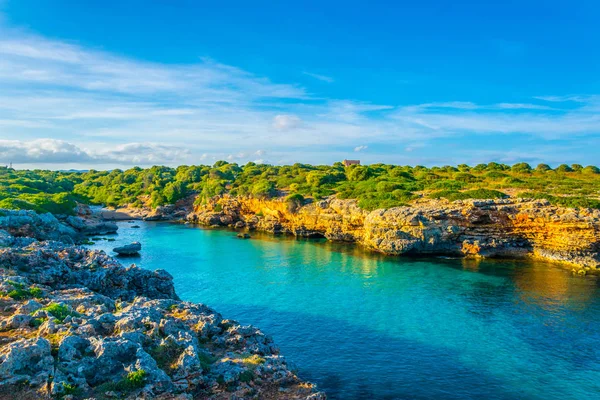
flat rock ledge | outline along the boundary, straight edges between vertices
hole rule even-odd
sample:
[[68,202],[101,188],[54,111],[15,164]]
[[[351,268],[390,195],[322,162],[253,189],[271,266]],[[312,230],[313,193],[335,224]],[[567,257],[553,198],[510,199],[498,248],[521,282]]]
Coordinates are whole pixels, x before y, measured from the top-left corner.
[[125,267],[104,253],[54,241],[38,241],[32,238],[14,237],[6,231],[0,231],[0,399],[42,399],[46,398],[87,399],[325,399],[325,395],[316,391],[313,385],[298,379],[271,339],[256,328],[225,319],[221,315],[205,305],[180,301],[175,292],[171,276],[165,270],[149,271],[133,266]]

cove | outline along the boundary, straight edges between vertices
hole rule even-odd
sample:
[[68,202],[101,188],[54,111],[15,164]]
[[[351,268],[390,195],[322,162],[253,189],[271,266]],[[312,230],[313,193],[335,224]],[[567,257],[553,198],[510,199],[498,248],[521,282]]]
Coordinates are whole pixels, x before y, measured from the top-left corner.
[[249,240],[237,239],[232,231],[207,229],[186,225],[135,221],[136,229],[132,223],[120,222],[115,242],[99,241],[89,247],[110,252],[113,247],[135,241],[142,242],[141,257],[120,259],[123,264],[134,263],[148,269],[163,268],[173,275],[177,292],[183,300],[208,304],[226,317],[256,326],[272,337],[290,363],[294,364],[300,376],[315,383],[333,399],[596,399],[600,393],[600,290],[596,277],[576,277],[560,266],[539,262],[393,258],[365,252],[358,247],[319,240],[300,240],[256,234]]

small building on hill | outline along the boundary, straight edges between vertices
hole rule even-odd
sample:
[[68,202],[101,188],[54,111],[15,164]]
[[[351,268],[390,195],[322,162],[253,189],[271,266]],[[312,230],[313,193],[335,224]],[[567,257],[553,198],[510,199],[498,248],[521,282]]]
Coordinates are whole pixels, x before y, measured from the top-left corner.
[[354,165],[360,165],[360,160],[348,160],[344,159],[343,162],[344,166],[349,167],[347,166]]

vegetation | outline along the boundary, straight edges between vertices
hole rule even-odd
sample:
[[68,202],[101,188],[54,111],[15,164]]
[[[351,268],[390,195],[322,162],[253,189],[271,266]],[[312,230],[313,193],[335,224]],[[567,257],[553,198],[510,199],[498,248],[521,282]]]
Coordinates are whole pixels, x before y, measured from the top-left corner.
[[113,206],[141,206],[156,207],[177,202],[190,194],[195,194],[197,203],[202,203],[217,195],[226,194],[264,198],[283,196],[292,212],[306,202],[334,194],[341,198],[357,199],[360,207],[369,210],[404,205],[419,197],[446,198],[450,200],[499,198],[516,195],[546,199],[555,204],[570,207],[600,207],[600,169],[594,166],[569,165],[563,164],[554,169],[544,163],[533,167],[525,163],[519,163],[511,166],[497,163],[437,167],[384,165],[376,164],[365,166],[356,165],[345,167],[340,163],[329,166],[316,166],[304,164],[278,166],[250,163],[242,166],[220,160],[212,166],[182,166],[175,168],[160,166],[143,169],[137,167],[126,170],[75,172],[41,171],[19,171],[9,168],[0,168],[0,208],[24,209],[61,214],[71,214],[76,201]]
[[138,389],[144,386],[147,374],[145,370],[141,369],[140,370],[129,372],[127,376],[121,381],[119,386],[123,390],[133,390]]
[[46,311],[59,321],[61,324],[67,316],[76,316],[77,314],[69,309],[66,305],[63,305],[55,303],[52,303],[47,306],[41,309]]
[[159,368],[165,371],[170,371],[173,367],[173,365],[177,360],[183,350],[173,341],[169,341],[150,349],[149,353],[155,360]]
[[22,284],[11,280],[5,282],[9,284],[14,288],[6,293],[2,293],[2,295],[5,295],[15,300],[24,300],[34,298],[40,298],[42,295],[42,290],[37,287],[31,287],[27,288]]
[[96,390],[100,393],[103,394],[110,391],[125,393],[131,392],[135,390],[143,388],[146,383],[147,377],[147,372],[142,369],[130,372],[119,381],[115,382],[106,382],[98,386]]

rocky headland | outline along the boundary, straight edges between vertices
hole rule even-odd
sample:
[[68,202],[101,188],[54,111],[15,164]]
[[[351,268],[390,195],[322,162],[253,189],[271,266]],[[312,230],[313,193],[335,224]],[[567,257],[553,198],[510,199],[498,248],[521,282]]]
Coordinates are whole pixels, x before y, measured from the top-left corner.
[[135,266],[125,267],[104,253],[72,245],[89,232],[87,228],[65,218],[60,220],[49,214],[38,215],[32,212],[0,210],[0,399],[38,399],[42,398],[89,399],[324,399],[324,395],[315,391],[313,385],[302,381],[295,375],[271,339],[256,328],[225,319],[217,312],[204,305],[181,301],[176,295],[171,276],[164,270],[148,271]]
[[226,195],[199,206],[187,216],[187,221],[210,226],[227,226],[240,229],[259,230],[277,234],[289,234],[301,237],[323,237],[331,240],[357,243],[369,249],[390,255],[440,255],[474,257],[533,258],[564,263],[580,274],[600,271],[600,210],[567,208],[552,206],[545,200],[516,199],[447,201],[443,200],[422,200],[409,206],[367,211],[359,208],[355,200],[343,200],[332,197],[302,204],[287,201],[283,198],[266,200],[247,197],[231,197]]

